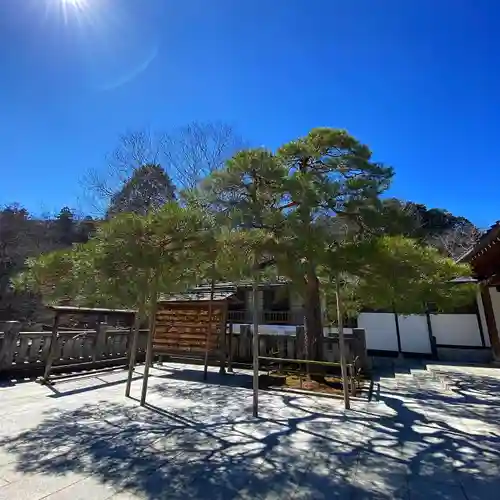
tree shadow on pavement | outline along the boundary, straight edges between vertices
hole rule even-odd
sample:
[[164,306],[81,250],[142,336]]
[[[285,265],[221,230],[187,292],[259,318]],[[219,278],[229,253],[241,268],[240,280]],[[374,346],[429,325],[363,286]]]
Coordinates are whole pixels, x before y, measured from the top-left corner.
[[189,382],[198,382],[206,384],[212,384],[224,386],[247,388],[252,388],[252,375],[247,372],[235,370],[234,372],[229,372],[224,374],[211,370],[207,373],[207,379],[203,381],[203,365],[199,369],[159,366],[155,366],[155,370],[161,373],[161,375],[156,375],[160,378],[178,380]]
[[[108,398],[80,408],[49,410],[40,424],[17,435],[0,440],[0,450],[16,455],[16,469],[25,473],[65,474],[70,471],[93,476],[119,490],[134,492],[148,499],[308,498],[312,499],[341,498],[408,498],[409,490],[422,493],[430,498],[464,498],[463,491],[479,492],[498,485],[499,445],[498,436],[480,436],[460,431],[444,419],[438,421],[428,418],[417,400],[410,402],[400,399],[397,393],[383,392],[379,404],[355,403],[352,411],[345,411],[338,400],[260,392],[260,418],[251,417],[252,390],[231,385],[239,375],[219,377],[232,383],[224,385],[203,383],[201,370],[196,376],[185,369],[171,377],[155,370],[146,407],[141,407],[133,400],[112,401]],[[425,410],[440,402],[438,398],[429,398]],[[209,373],[209,380],[217,380],[213,373]],[[484,498],[470,494],[468,498]],[[479,480],[481,487],[474,486]]]
[[[70,472],[94,477],[118,490],[125,490],[142,495],[149,499],[172,498],[212,499],[239,498],[293,498],[301,485],[307,482],[312,498],[351,498],[353,486],[341,474],[333,475],[327,470],[312,472],[310,459],[292,439],[302,418],[300,410],[290,409],[298,415],[288,423],[284,421],[252,418],[250,410],[251,391],[174,379],[168,380],[152,387],[148,406],[143,408],[131,399],[118,402],[104,400],[75,409],[48,410],[41,423],[27,431],[0,440],[0,450],[16,456],[16,470],[25,473],[40,473],[61,476]],[[260,403],[273,412],[264,394]],[[317,416],[303,415],[304,421],[313,420]],[[349,467],[354,467],[357,459],[353,454]],[[308,445],[314,446],[315,439],[313,435]]]

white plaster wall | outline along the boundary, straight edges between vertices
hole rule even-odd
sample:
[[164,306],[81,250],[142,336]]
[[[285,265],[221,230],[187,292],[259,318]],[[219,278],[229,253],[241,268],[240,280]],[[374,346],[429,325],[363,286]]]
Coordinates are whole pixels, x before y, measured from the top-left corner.
[[491,345],[489,333],[487,324],[486,319],[483,300],[480,292],[478,290],[477,294],[476,299],[478,307],[484,338],[485,342],[485,346],[490,347]]
[[432,314],[431,317],[432,332],[436,339],[437,344],[482,347],[482,342],[477,317],[475,314]]
[[410,315],[408,316],[398,315],[401,343],[401,348],[403,352],[414,353],[430,354],[432,351],[430,342],[426,315]]
[[361,313],[358,318],[358,328],[365,328],[366,341],[367,349],[371,349],[391,351],[398,351],[397,334],[394,313]]

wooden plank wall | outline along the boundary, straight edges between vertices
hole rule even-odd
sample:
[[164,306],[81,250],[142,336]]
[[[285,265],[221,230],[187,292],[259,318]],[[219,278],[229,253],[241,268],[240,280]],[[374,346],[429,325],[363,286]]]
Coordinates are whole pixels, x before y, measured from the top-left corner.
[[209,302],[203,302],[169,302],[159,303],[153,342],[153,352],[158,353],[180,353],[201,356],[205,353],[207,345],[207,333],[208,335],[208,347],[209,353],[217,352],[221,347],[220,338],[225,326],[227,303],[222,301],[212,302],[212,316],[209,320]]

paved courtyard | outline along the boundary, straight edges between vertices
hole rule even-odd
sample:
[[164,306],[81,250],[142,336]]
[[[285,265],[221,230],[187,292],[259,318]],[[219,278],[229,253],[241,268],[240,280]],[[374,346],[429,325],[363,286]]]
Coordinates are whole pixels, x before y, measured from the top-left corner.
[[[96,500],[171,499],[345,499],[378,498],[484,500],[500,498],[500,370],[433,365],[376,379],[371,400],[354,401],[352,411],[344,411],[340,400],[291,394],[260,392],[260,419],[251,417],[251,378],[244,371],[221,378],[211,371],[208,383],[203,383],[201,367],[185,365],[165,365],[152,370],[147,407],[141,408],[136,400],[124,398],[125,370],[116,370],[59,381],[52,389],[29,382],[0,386],[0,499]],[[140,367],[132,391],[135,397],[140,395]]]

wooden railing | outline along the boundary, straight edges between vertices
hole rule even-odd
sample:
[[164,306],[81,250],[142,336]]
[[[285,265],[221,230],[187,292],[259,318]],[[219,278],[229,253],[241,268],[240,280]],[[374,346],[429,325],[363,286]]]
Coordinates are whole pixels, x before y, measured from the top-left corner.
[[[303,327],[297,327],[295,333],[282,335],[272,334],[259,334],[259,356],[267,356],[281,358],[305,359],[308,355],[305,351],[304,331]],[[252,362],[252,331],[250,325],[245,325],[235,328],[233,324],[229,324],[226,339],[226,345],[229,345],[229,339],[231,328],[233,333],[231,343],[231,356],[233,361],[247,364]],[[364,329],[353,328],[345,336],[346,358],[349,363],[353,363],[355,359],[364,372],[370,370],[370,361],[367,355],[365,333]],[[338,334],[331,334],[323,339],[323,351],[324,357],[323,361],[336,362],[340,361],[339,341]]]
[[[128,354],[130,335],[130,329],[108,329],[101,326],[99,334],[94,330],[88,330],[58,331],[53,367],[58,367],[99,364],[121,360],[126,361]],[[10,322],[0,326],[0,372],[25,370],[32,371],[38,369],[42,370],[48,358],[51,347],[51,332],[20,332],[18,322]],[[139,357],[144,354],[147,341],[147,330],[140,330],[138,347]]]
[[[90,369],[97,365],[101,366],[107,362],[111,364],[123,361],[124,365],[129,355],[130,330],[124,329],[109,329],[101,326],[99,333],[94,330],[61,331],[58,333],[53,366],[62,370],[80,366]],[[0,323],[0,373],[27,371],[31,373],[42,372],[47,361],[51,347],[51,332],[20,332],[18,322],[10,322],[2,327]],[[306,358],[303,327],[297,327],[295,334],[277,335],[259,334],[259,355],[272,357],[302,359]],[[236,328],[233,323],[229,323],[226,336],[226,346],[230,347],[232,361],[248,364],[252,363],[252,339],[251,328],[247,323]],[[356,359],[363,370],[370,370],[369,359],[366,352],[365,331],[361,329],[353,329],[351,333],[346,334],[346,356],[349,363]],[[336,362],[340,360],[338,341],[338,337],[335,335],[324,338],[324,361]],[[143,361],[147,342],[147,330],[141,330],[138,341],[138,361]],[[231,342],[229,333],[232,328],[233,333]]]

